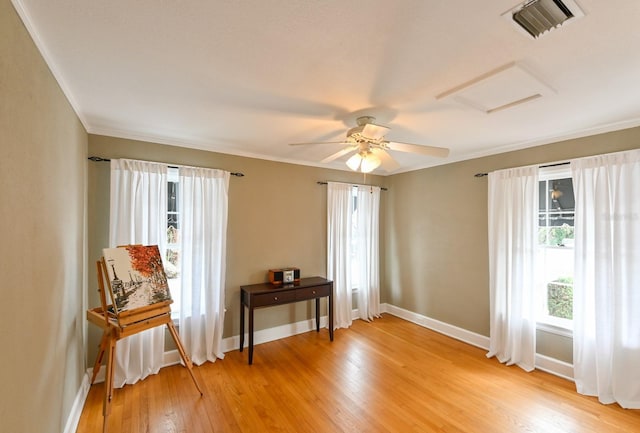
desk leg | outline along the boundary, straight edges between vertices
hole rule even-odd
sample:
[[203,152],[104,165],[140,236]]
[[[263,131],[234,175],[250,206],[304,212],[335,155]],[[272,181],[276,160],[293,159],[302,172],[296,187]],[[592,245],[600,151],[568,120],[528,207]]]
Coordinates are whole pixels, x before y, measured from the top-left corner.
[[245,307],[242,302],[242,298],[240,304],[240,341],[239,352],[243,352],[244,341],[244,337],[245,317],[244,319],[245,311]]
[[249,307],[249,327],[248,331],[249,335],[249,342],[248,346],[249,350],[248,360],[248,364],[251,365],[253,360],[254,338],[253,339],[254,329],[254,311],[253,307]]
[[328,308],[329,314],[328,312],[329,320],[329,327],[330,341],[333,341],[334,328],[333,309],[333,297],[332,290],[328,297]]
[[315,301],[315,305],[316,325],[316,329],[318,333],[320,329],[320,308],[319,301],[320,303],[320,298],[316,298]]

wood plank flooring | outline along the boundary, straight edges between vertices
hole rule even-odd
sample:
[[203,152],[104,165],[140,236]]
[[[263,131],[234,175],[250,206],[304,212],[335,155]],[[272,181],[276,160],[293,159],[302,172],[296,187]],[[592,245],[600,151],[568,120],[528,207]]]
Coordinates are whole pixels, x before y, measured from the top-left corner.
[[[484,351],[389,315],[370,323],[355,321],[350,329],[336,331],[334,343],[329,341],[327,329],[255,346],[253,366],[247,365],[247,352],[227,352],[225,359],[193,368],[206,394],[201,398],[186,370],[180,366],[169,367],[135,385],[115,390],[108,426],[111,433],[132,433],[289,432],[353,432],[580,433],[621,433],[640,432],[640,411],[623,409],[616,405],[601,405],[596,399],[577,394],[573,383],[540,371],[527,373],[516,367],[507,367],[487,358]],[[91,387],[77,430],[78,433],[102,432],[103,383]]]

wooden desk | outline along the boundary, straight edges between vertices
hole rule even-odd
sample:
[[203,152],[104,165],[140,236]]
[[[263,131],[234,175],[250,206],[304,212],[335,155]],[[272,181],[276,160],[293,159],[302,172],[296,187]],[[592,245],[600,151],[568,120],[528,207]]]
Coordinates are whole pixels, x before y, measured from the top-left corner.
[[320,298],[327,297],[328,301],[329,331],[330,341],[333,341],[333,282],[321,277],[301,278],[299,283],[279,285],[274,285],[270,283],[264,283],[242,286],[240,293],[241,300],[240,305],[240,352],[242,352],[244,344],[245,312],[245,306],[249,311],[248,347],[249,351],[248,364],[252,365],[253,355],[254,309],[256,308],[279,305],[308,300],[315,299],[316,329],[319,333],[320,325],[320,311],[319,304]]

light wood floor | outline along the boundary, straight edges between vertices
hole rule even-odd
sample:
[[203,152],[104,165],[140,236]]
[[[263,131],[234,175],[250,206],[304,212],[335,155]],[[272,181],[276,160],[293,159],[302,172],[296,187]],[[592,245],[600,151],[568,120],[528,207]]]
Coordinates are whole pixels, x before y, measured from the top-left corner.
[[[229,352],[224,359],[194,368],[206,395],[200,397],[185,369],[180,366],[169,367],[139,383],[115,391],[112,413],[109,418],[109,432],[193,433],[224,432],[456,432],[509,433],[530,432],[553,433],[621,433],[640,432],[640,411],[622,409],[616,405],[601,405],[596,399],[577,394],[572,382],[538,371],[526,373],[516,367],[507,367],[485,357],[485,351],[468,345],[389,315],[370,323],[355,321],[351,329],[336,331],[334,343],[329,342],[327,330],[312,332],[256,346],[253,366],[247,365],[247,352]],[[92,386],[76,432],[101,432],[103,384]]]

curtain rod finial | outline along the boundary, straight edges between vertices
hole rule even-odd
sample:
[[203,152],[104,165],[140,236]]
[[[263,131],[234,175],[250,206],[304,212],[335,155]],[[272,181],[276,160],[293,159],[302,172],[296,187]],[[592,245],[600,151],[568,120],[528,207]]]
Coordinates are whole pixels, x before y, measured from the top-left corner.
[[106,159],[101,157],[95,156],[89,156],[88,159],[95,162],[109,162],[110,160],[111,159]]

